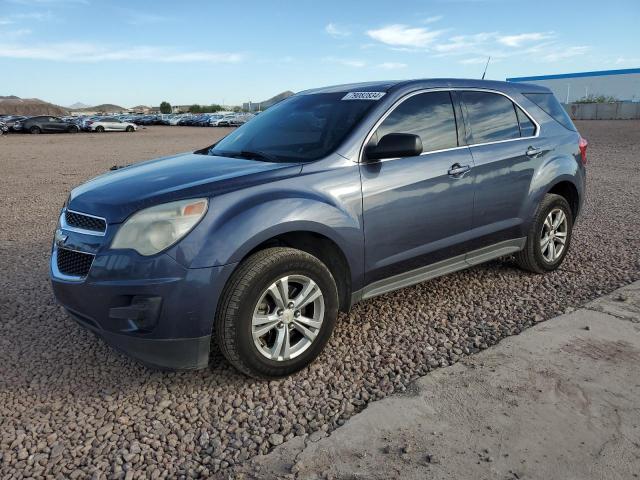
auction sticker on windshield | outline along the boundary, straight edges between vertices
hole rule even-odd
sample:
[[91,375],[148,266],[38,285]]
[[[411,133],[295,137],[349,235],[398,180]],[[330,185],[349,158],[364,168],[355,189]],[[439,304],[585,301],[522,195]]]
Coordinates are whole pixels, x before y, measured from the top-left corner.
[[340,100],[378,100],[384,96],[386,92],[349,92]]

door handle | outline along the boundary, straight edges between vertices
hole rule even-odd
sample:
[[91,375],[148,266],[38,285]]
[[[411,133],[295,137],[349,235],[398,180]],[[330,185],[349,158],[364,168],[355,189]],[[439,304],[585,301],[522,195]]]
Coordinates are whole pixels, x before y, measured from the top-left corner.
[[542,149],[530,146],[529,146],[526,152],[526,155],[529,157],[535,157],[539,156],[542,152]]
[[452,176],[459,176],[470,170],[471,167],[468,165],[461,166],[461,165],[457,163],[453,165],[452,165],[448,171],[448,174]]

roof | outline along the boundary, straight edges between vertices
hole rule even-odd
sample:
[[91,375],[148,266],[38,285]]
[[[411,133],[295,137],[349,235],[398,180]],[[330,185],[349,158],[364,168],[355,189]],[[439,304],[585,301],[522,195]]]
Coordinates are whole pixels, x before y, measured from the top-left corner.
[[[441,78],[424,78],[426,79],[396,80],[356,83],[330,86],[302,91],[298,95],[325,93],[364,92],[389,92],[393,90],[402,90],[414,88],[482,88],[499,90],[512,89],[517,88],[512,84],[502,81],[471,79]],[[546,87],[536,85],[529,86],[534,91],[547,91]]]
[[523,82],[537,80],[545,80],[571,78],[587,77],[604,76],[621,75],[632,74],[640,74],[640,68],[633,68],[631,69],[627,69],[607,70],[559,74],[539,76],[519,77],[507,78],[506,81],[511,82]]

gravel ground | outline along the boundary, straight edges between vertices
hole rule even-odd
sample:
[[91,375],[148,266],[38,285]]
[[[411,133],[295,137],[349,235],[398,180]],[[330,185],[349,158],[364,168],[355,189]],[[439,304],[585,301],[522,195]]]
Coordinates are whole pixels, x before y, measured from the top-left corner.
[[575,232],[572,247],[560,271],[542,276],[524,274],[509,261],[497,261],[389,294],[357,305],[349,315],[343,315],[324,354],[309,368],[283,381],[260,382],[243,377],[215,354],[210,370],[187,373],[164,373],[150,370],[116,353],[67,317],[53,300],[48,280],[48,255],[58,210],[71,187],[115,165],[205,146],[224,132],[214,129],[167,127],[148,128],[134,134],[10,136],[0,138],[1,201],[0,226],[0,477],[23,478],[47,475],[60,478],[146,478],[210,476],[267,451],[296,435],[334,429],[369,402],[406,389],[414,378],[485,348],[532,325],[640,278],[640,121],[596,121],[577,124],[583,135],[590,140],[588,201]]

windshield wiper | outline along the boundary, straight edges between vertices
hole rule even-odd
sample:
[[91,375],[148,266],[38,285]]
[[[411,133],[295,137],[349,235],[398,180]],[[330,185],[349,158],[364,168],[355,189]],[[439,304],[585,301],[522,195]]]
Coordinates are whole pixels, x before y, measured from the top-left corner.
[[278,163],[278,158],[274,156],[261,151],[254,151],[244,150],[239,152],[239,156],[250,158],[257,160],[261,160],[270,162],[274,163]]
[[218,150],[213,149],[209,150],[209,155],[221,156],[235,158],[243,158],[256,160],[261,161],[265,161],[274,163],[278,163],[279,159],[275,156],[266,153],[261,151],[249,151],[251,150],[234,151]]

